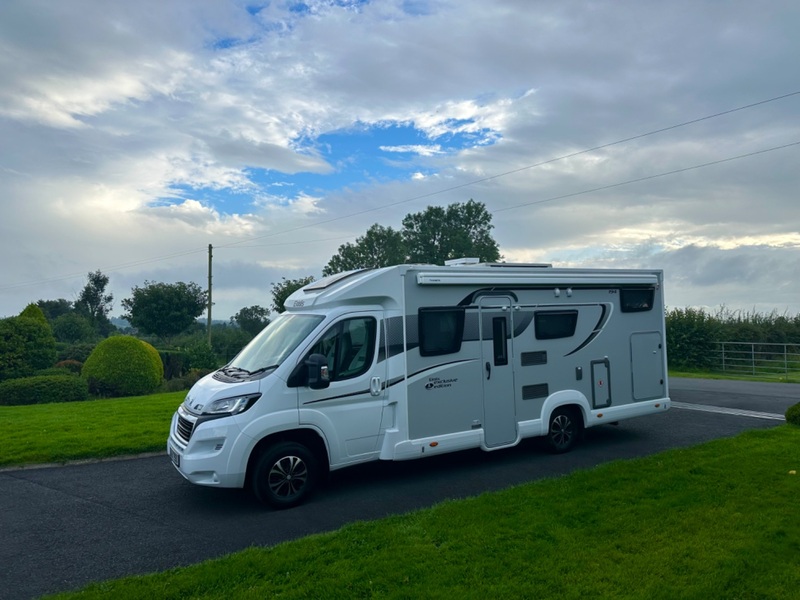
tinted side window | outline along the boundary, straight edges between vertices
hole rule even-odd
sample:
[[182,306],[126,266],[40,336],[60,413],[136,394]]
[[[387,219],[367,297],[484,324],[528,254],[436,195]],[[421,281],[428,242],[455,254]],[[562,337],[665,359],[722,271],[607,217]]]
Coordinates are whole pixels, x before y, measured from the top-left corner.
[[458,352],[460,350],[463,335],[465,311],[463,307],[446,307],[444,308],[421,308],[418,313],[419,347],[421,356],[433,356]]
[[332,382],[355,377],[367,371],[373,362],[375,348],[376,330],[376,319],[369,317],[359,317],[342,321],[332,326],[313,347],[309,354],[321,354],[327,357],[330,378]]
[[623,288],[621,291],[621,312],[637,312],[648,311],[653,308],[654,296],[654,288],[641,289],[629,288]]
[[535,328],[535,338],[541,340],[554,339],[570,337],[574,335],[577,323],[578,311],[573,310],[569,311],[545,311],[535,312],[534,316]]

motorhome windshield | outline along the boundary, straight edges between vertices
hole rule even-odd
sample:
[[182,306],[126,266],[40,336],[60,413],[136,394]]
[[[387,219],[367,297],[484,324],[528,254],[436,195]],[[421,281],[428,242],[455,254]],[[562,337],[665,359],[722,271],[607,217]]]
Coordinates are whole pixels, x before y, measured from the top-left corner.
[[252,373],[279,366],[294,349],[317,327],[325,317],[318,315],[281,314],[274,320],[245,347],[226,368]]

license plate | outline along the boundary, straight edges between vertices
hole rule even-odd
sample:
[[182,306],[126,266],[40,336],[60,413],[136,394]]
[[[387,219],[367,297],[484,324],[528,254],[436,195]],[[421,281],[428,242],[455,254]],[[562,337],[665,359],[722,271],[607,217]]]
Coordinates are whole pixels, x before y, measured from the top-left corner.
[[169,455],[172,462],[176,467],[180,467],[180,460],[181,458],[177,451],[170,447],[169,450]]

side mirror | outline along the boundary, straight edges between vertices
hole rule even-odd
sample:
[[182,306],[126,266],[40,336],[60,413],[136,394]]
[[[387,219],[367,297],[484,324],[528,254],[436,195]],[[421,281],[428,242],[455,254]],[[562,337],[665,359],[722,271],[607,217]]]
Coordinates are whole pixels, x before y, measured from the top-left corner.
[[309,388],[316,390],[329,388],[330,383],[330,379],[328,366],[326,357],[321,354],[311,354],[305,362],[308,372],[307,383]]

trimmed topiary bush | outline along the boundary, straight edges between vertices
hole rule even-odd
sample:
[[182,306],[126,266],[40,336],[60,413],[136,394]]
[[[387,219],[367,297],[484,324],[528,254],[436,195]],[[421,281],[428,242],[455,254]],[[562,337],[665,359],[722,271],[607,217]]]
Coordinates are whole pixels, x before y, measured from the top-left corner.
[[800,402],[786,409],[785,417],[787,422],[800,427]]
[[158,351],[151,345],[131,336],[113,336],[99,343],[83,365],[81,376],[88,384],[90,392],[101,396],[112,397],[143,395],[155,391],[161,384],[164,373],[163,365]]
[[73,375],[43,375],[39,376],[21,378],[0,382],[0,405],[26,405],[87,400],[89,396],[87,382]]
[[36,318],[20,316],[0,319],[0,380],[31,376],[38,370],[51,367],[56,361],[56,343],[49,324]]

